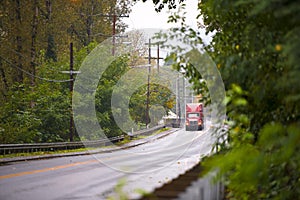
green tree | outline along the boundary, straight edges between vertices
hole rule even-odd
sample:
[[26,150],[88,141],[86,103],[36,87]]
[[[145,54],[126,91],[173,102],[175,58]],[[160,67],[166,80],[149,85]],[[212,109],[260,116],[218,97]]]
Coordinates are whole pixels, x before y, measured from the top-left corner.
[[[219,177],[225,176],[225,182],[229,190],[227,197],[231,199],[297,199],[300,193],[299,186],[299,174],[300,158],[298,154],[300,137],[299,96],[299,72],[299,52],[300,42],[299,38],[300,6],[299,1],[287,0],[271,1],[273,0],[259,1],[255,0],[239,1],[215,0],[204,0],[199,3],[199,14],[198,19],[201,25],[203,23],[208,33],[213,33],[213,38],[211,44],[205,46],[205,50],[209,53],[219,68],[223,78],[227,92],[226,102],[230,128],[226,136],[228,140],[218,144],[221,149],[217,148],[218,154],[205,161],[207,168],[220,170]],[[189,36],[191,41],[202,43],[201,39],[196,39],[195,34],[189,35],[198,31],[187,28],[183,22],[183,27],[176,29]],[[153,0],[154,5],[167,4],[171,8],[175,1],[159,1]],[[169,21],[180,21],[181,17],[175,14]],[[186,69],[195,77],[191,68]]]
[[45,56],[46,59],[49,60],[57,61],[56,47],[55,42],[53,37],[54,36],[50,34],[48,37],[48,44]]
[[22,85],[16,84],[8,93],[9,99],[5,102],[1,103],[1,107],[0,128],[1,129],[0,134],[0,143],[29,143],[34,141],[38,135],[37,128],[41,124],[41,120],[36,118],[28,105],[28,98],[27,96],[29,88]]
[[125,57],[121,57],[113,62],[107,69],[103,74],[100,80],[97,88],[97,92],[95,96],[96,100],[96,110],[99,123],[105,134],[109,137],[115,136],[123,134],[122,130],[118,126],[115,121],[112,112],[111,103],[114,87],[123,74],[129,69],[127,63],[129,58]]
[[[111,36],[113,20],[103,15],[112,15],[115,11],[117,15],[127,15],[131,10],[131,4],[128,0],[114,1],[99,1],[95,0],[83,1],[79,0],[63,1],[56,1],[50,0],[38,1],[2,0],[0,7],[0,108],[2,114],[0,124],[1,142],[8,143],[67,141],[70,113],[70,103],[69,84],[68,77],[60,73],[69,69],[69,43],[73,41],[75,48],[75,70],[79,68],[81,63],[89,51],[95,47],[94,41],[102,42],[107,36]],[[123,31],[123,24],[120,17],[116,17],[116,33]],[[75,30],[81,37],[76,37]]]
[[[221,172],[226,174],[229,180],[230,196],[234,198],[253,199],[294,199],[299,195],[299,175],[296,171],[299,166],[299,157],[296,152],[300,150],[291,140],[299,141],[300,134],[299,125],[299,91],[294,85],[299,81],[291,77],[299,76],[299,66],[296,62],[298,53],[294,46],[299,46],[300,42],[296,37],[296,33],[299,28],[299,21],[293,19],[299,19],[299,3],[292,1],[281,1],[277,4],[272,1],[266,1],[262,2],[252,1],[229,3],[225,1],[205,1],[199,5],[204,17],[204,22],[210,31],[217,30],[210,48],[214,48],[211,54],[219,66],[226,86],[229,90],[231,84],[236,83],[244,89],[236,89],[237,96],[228,99],[229,115],[233,121],[232,129],[229,133],[230,142],[230,150],[222,156],[218,157],[213,163],[219,165],[222,161],[226,161],[221,165]],[[243,159],[246,155],[248,159]]]
[[[152,126],[157,125],[157,123],[161,120],[163,116],[167,114],[167,111],[171,110],[174,106],[175,100],[175,98],[171,91],[163,86],[158,84],[150,84],[149,89],[149,112],[150,118],[152,115],[151,124]],[[140,87],[132,96],[130,100],[130,112],[131,116],[136,123],[146,124],[147,122],[147,91],[148,85],[143,85],[145,86]]]
[[[65,141],[69,138],[67,137],[70,112],[69,108],[70,106],[70,95],[67,83],[54,82],[49,79],[37,79],[35,86],[17,83],[7,92],[6,101],[1,102],[0,110],[2,114],[0,119],[1,135],[0,143],[20,143]],[[42,75],[46,75],[52,73],[50,77],[54,79],[59,78],[63,79],[63,75],[57,69],[59,68],[53,63],[48,63],[41,67],[39,73]],[[63,66],[63,63],[55,63],[62,66]],[[34,106],[31,105],[33,101]]]
[[125,30],[126,26],[121,20],[120,16],[124,16],[128,15],[131,11],[131,7],[132,3],[128,0],[121,0],[119,1],[115,0],[111,1],[91,0],[87,1],[81,0],[77,0],[72,2],[73,15],[75,20],[71,22],[71,26],[69,28],[70,33],[79,41],[81,45],[86,46],[91,42],[94,41],[100,42],[113,35],[113,27],[115,24],[115,34],[119,34]]
[[[100,42],[112,36],[112,32],[113,20],[110,16],[116,12],[116,15],[127,15],[131,10],[131,3],[127,0],[115,1],[99,1],[95,0],[83,1],[79,0],[69,1],[55,1],[51,0],[39,1],[24,1],[16,0],[12,1],[8,0],[2,0],[0,7],[0,21],[1,33],[0,37],[1,75],[1,93],[6,93],[15,82],[29,84],[27,83],[35,84],[36,79],[32,76],[28,76],[28,72],[34,75],[39,75],[39,66],[42,66],[43,56],[48,60],[58,61],[66,56],[69,50],[69,43],[72,41],[75,47],[79,49],[94,41]],[[116,17],[116,35],[124,31],[124,25],[121,21],[121,17]],[[15,64],[14,65],[8,64],[5,60]]]

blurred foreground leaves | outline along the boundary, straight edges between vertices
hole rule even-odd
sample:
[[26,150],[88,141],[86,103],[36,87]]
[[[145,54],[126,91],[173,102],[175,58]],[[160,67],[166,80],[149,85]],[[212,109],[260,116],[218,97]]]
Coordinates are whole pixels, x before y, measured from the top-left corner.
[[[218,177],[223,179],[228,189],[227,199],[299,199],[300,193],[300,153],[300,112],[299,108],[300,96],[300,50],[300,2],[293,0],[240,0],[236,1],[230,0],[203,0],[198,4],[199,14],[197,18],[201,27],[205,27],[207,34],[213,35],[212,40],[209,44],[205,44],[202,40],[190,34],[191,30],[185,24],[185,17],[170,17],[170,22],[181,22],[181,28],[175,28],[186,35],[192,41],[196,40],[203,45],[205,49],[215,62],[221,73],[225,86],[227,95],[226,99],[228,122],[229,130],[226,134],[226,140],[221,140],[216,145],[217,154],[205,160],[205,165],[208,170],[218,169]],[[200,75],[193,73],[192,67],[186,67],[186,73],[194,80]],[[169,1],[159,1],[153,0],[154,4],[163,3],[169,5]],[[186,7],[182,3],[182,8]]]

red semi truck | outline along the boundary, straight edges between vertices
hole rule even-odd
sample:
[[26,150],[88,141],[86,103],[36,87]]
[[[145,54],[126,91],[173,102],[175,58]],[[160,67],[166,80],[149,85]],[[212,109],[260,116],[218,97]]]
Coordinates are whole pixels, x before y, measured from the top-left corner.
[[194,130],[192,131],[202,130],[204,127],[204,123],[203,108],[203,104],[201,103],[190,103],[186,104],[186,129],[187,131]]

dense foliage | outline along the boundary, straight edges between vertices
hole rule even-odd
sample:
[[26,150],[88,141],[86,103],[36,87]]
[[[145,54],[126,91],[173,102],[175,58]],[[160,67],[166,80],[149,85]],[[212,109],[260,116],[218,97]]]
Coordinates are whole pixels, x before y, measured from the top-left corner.
[[[150,84],[149,87],[149,114],[152,119],[148,119],[146,115],[147,115],[147,108],[146,110],[147,102],[147,98],[145,98],[147,94],[147,86],[144,86],[138,89],[132,96],[130,100],[131,116],[136,123],[148,124],[147,123],[147,118],[152,126],[157,125],[157,123],[161,120],[163,116],[167,114],[166,111],[171,110],[174,106],[175,102],[175,98],[171,91],[169,89],[162,86],[158,84]],[[163,109],[160,108],[163,107]]]
[[[112,36],[114,20],[112,15],[127,15],[131,10],[131,5],[128,0],[118,0],[110,1],[92,0],[84,1],[80,0],[60,1],[47,0],[45,1],[29,1],[29,2],[18,0],[13,1],[9,0],[2,0],[0,6],[0,42],[1,46],[0,51],[0,84],[1,100],[6,100],[2,98],[14,83],[22,83],[34,85],[36,80],[33,76],[28,76],[28,73],[35,75],[39,75],[40,69],[44,61],[54,61],[61,60],[68,55],[70,41],[74,43],[75,48],[80,49],[84,46],[88,46],[91,42],[95,41],[100,42]],[[119,33],[125,29],[126,25],[122,23],[120,17],[116,17],[116,33]],[[8,65],[7,61],[13,63]]]
[[[71,110],[70,75],[61,73],[70,69],[69,45],[71,41],[74,46],[74,71],[78,70],[83,61],[96,45],[112,36],[114,30],[116,35],[124,31],[126,26],[120,19],[130,13],[132,4],[130,0],[87,0],[54,1],[50,0],[40,1],[2,0],[0,6],[0,117],[0,143],[22,143],[67,141],[71,139],[69,132]],[[112,63],[99,81],[95,98],[98,121],[108,137],[123,134],[114,121],[111,111],[111,96],[115,85],[122,75],[129,70],[128,65],[134,65],[145,56],[136,53],[130,57],[121,57]],[[135,95],[133,106],[139,109],[144,108],[145,95]],[[144,122],[144,118],[138,114],[146,113],[131,108],[137,121]],[[141,34],[137,32],[134,45],[144,44]],[[81,138],[76,133],[74,140],[96,138]],[[144,90],[147,86],[143,86],[140,90]],[[140,52],[144,49],[139,47]],[[112,29],[115,24],[115,30]]]
[[232,120],[231,129],[228,136],[230,140],[229,147],[211,160],[210,166],[220,166],[221,174],[227,175],[229,182],[228,188],[230,189],[229,197],[241,199],[295,199],[300,195],[299,184],[300,177],[298,171],[300,164],[299,150],[300,134],[300,122],[299,97],[300,91],[298,85],[300,80],[299,53],[297,49],[300,45],[299,35],[300,3],[295,1],[243,1],[233,2],[208,0],[198,5],[204,18],[204,22],[208,31],[216,31],[211,45],[206,49],[213,49],[211,55],[220,68],[224,82],[228,89],[228,115]]
[[[210,169],[219,169],[219,177],[224,177],[228,189],[227,198],[232,199],[298,199],[300,194],[300,176],[299,172],[300,164],[299,148],[300,140],[300,112],[299,108],[300,96],[300,90],[298,86],[300,82],[299,53],[300,42],[299,38],[300,26],[300,1],[286,0],[267,0],[263,1],[253,0],[236,1],[224,0],[204,0],[199,3],[199,24],[206,27],[207,33],[213,33],[212,43],[204,47],[216,63],[222,75],[227,93],[226,101],[229,120],[230,130],[227,134],[227,142],[217,144],[218,153],[206,161],[206,166]],[[197,29],[192,31],[187,27],[183,26],[180,30],[187,35],[192,32],[198,33]],[[164,3],[172,7],[173,1],[159,1],[153,0],[154,4]],[[180,15],[169,18],[174,21],[180,20]],[[190,40],[196,40],[194,33]],[[190,67],[187,71],[193,71]],[[199,43],[203,42],[198,38]]]
[[68,122],[70,114],[69,107],[70,104],[69,99],[68,87],[67,83],[54,83],[38,81],[36,86],[31,86],[29,85],[16,83],[11,86],[5,97],[5,101],[2,102],[0,107],[1,111],[0,121],[1,133],[1,143],[19,143],[55,141],[62,141],[67,139]]
[[[9,143],[67,141],[70,112],[69,76],[60,72],[69,70],[69,42],[73,43],[75,48],[74,69],[78,69],[87,52],[95,46],[91,42],[101,42],[112,35],[113,14],[124,15],[130,13],[131,5],[127,0],[115,1],[83,1],[79,0],[63,1],[54,1],[50,0],[40,1],[2,0],[0,6],[0,108],[1,112],[0,121],[0,143]],[[125,27],[120,18],[116,17],[116,33],[123,31]]]

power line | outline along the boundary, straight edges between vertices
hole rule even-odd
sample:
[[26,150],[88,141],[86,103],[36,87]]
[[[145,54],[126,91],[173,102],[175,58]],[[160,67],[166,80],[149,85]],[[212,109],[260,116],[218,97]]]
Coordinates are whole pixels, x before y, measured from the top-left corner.
[[115,17],[113,16],[120,17],[129,17],[129,15],[119,14],[106,14],[100,13],[96,14],[92,14],[78,13],[78,14],[83,16],[94,17],[98,16],[103,17]]
[[[88,35],[92,37],[100,36],[107,37],[113,37],[114,36],[120,38],[128,38],[128,35],[123,35],[119,34],[113,35],[105,34],[100,32],[98,33]],[[87,34],[76,34],[79,36],[85,37],[83,36],[88,36]]]
[[61,83],[73,81],[73,79],[65,80],[57,80],[44,78],[33,74],[17,66],[8,60],[4,58],[4,57],[0,55],[0,58],[5,61],[5,62],[9,64],[9,66],[10,66],[17,69],[30,76],[44,81],[57,83]]
[[[30,57],[23,54],[22,53],[10,48],[6,46],[1,46],[2,49],[3,47],[8,50],[15,53],[16,54],[22,57],[26,60],[32,63],[37,65],[41,65],[41,63],[38,63],[30,60],[31,58]],[[28,51],[26,52],[30,53],[33,51]]]

